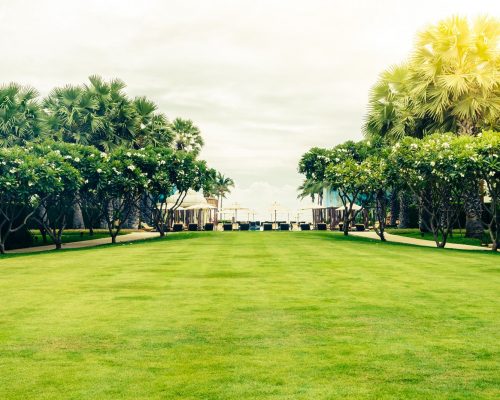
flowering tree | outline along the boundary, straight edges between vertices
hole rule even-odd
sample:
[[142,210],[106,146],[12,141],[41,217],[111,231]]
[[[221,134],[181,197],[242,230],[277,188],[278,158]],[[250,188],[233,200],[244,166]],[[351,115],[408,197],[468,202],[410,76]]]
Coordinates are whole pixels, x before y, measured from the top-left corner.
[[113,243],[116,243],[116,238],[125,222],[133,210],[136,208],[141,195],[148,187],[147,175],[135,164],[134,159],[146,157],[143,151],[139,150],[135,151],[123,149],[119,149],[110,154],[102,152],[99,157],[101,157],[101,162],[95,172],[99,175],[96,191],[96,195],[100,200],[102,215],[107,225]]
[[62,245],[62,233],[66,227],[68,214],[72,212],[77,196],[81,181],[81,177],[77,169],[66,161],[69,156],[63,157],[59,150],[55,150],[47,145],[39,145],[33,148],[33,154],[38,157],[43,158],[50,168],[49,172],[54,176],[49,185],[39,185],[37,195],[39,199],[40,212],[37,214],[33,214],[33,218],[52,239],[57,249],[60,249]]
[[397,186],[397,172],[393,169],[391,164],[387,162],[385,152],[377,155],[372,155],[362,162],[360,166],[360,175],[357,180],[359,188],[364,195],[361,203],[367,208],[369,207],[373,208],[376,220],[373,228],[382,241],[386,241],[384,234],[391,194]]
[[433,234],[437,247],[445,247],[447,239],[460,212],[464,206],[464,196],[467,190],[474,184],[475,164],[474,152],[471,146],[465,146],[451,134],[435,134],[422,139],[405,138],[392,147],[391,160],[404,178],[406,185],[418,199],[420,207],[428,214],[429,219],[422,221]]
[[4,254],[6,241],[11,234],[25,227],[27,222],[33,215],[37,211],[40,204],[45,199],[39,197],[43,187],[47,188],[56,187],[58,183],[55,172],[47,161],[35,156],[20,148],[16,148],[0,149],[0,253]]
[[335,147],[329,151],[328,156],[330,161],[324,173],[327,186],[332,189],[337,191],[340,199],[343,205],[343,229],[344,235],[348,235],[349,226],[355,219],[357,215],[361,210],[354,210],[355,203],[364,203],[366,200],[366,193],[369,188],[370,182],[370,176],[367,172],[362,164],[367,157],[376,150],[369,141],[354,142],[349,141]]
[[[473,143],[475,151],[475,156],[477,161],[475,170],[479,178],[484,184],[490,199],[489,203],[484,202],[484,207],[489,217],[489,221],[487,225],[492,245],[492,250],[497,251],[499,247],[500,237],[500,133],[489,131],[484,133],[478,138],[473,140],[470,138],[461,139]],[[471,143],[467,143],[466,146],[471,146]]]
[[93,228],[99,224],[102,219],[102,208],[99,196],[97,190],[101,175],[97,171],[102,169],[102,153],[92,146],[86,146],[78,144],[59,142],[51,142],[50,147],[61,154],[66,161],[78,171],[81,177],[81,184],[76,199],[82,213],[85,226],[89,229],[90,236],[93,234]]

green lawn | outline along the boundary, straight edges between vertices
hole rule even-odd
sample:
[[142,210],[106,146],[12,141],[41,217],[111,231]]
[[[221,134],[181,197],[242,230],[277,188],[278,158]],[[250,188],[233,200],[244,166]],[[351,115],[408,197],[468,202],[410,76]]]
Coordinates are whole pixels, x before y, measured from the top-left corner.
[[500,395],[500,256],[493,254],[416,247],[351,238],[328,232],[216,232],[208,233],[183,233],[169,236],[166,240],[30,255],[11,255],[0,259],[0,399],[394,399],[498,399]]
[[[469,238],[465,237],[465,230],[461,231],[457,230],[453,232],[452,236],[448,236],[447,243],[466,244],[464,245],[482,246],[483,241],[487,244],[491,243],[488,232],[485,231],[482,239]],[[399,235],[412,238],[434,241],[433,234],[429,232],[422,234],[418,228],[412,229],[387,229],[388,233]]]

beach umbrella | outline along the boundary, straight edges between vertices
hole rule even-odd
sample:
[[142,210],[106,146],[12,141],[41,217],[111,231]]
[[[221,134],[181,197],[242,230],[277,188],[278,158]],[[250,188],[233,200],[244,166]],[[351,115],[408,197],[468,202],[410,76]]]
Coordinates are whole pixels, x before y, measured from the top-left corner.
[[286,207],[283,206],[277,202],[274,202],[268,210],[271,212],[271,219],[273,219],[273,214],[274,216],[274,222],[278,221],[277,220],[277,214],[279,213],[281,214],[286,213],[289,220],[289,215],[290,209]]
[[235,222],[237,219],[237,214],[238,210],[248,210],[248,208],[246,207],[240,206],[242,205],[236,202],[221,210],[221,213],[225,213],[227,211],[233,211],[234,213]]

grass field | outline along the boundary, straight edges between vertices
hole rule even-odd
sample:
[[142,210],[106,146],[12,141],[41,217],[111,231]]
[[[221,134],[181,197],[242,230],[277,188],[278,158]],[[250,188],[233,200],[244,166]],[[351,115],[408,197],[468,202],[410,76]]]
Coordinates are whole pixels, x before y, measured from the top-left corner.
[[495,254],[424,248],[378,242],[323,232],[217,232],[175,234],[165,240],[34,255],[11,255],[0,259],[0,399],[411,399],[498,399],[500,395],[500,257]]
[[[459,231],[458,230],[453,232],[452,236],[448,236],[447,243],[463,244],[466,245],[481,246],[483,242],[487,244],[491,243],[488,232],[485,231],[482,239],[470,238],[465,237],[465,230]],[[412,228],[408,229],[387,229],[387,232],[393,234],[418,239],[422,239],[432,241],[434,241],[433,233],[429,232],[422,234],[418,228]]]

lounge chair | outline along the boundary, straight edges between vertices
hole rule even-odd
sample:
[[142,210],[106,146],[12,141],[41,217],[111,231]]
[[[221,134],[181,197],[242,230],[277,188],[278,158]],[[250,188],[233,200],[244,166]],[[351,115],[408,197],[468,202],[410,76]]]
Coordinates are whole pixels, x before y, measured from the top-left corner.
[[155,230],[155,228],[150,226],[146,223],[145,222],[141,222],[139,228],[147,232],[151,232]]
[[198,224],[196,223],[190,223],[188,226],[188,230],[191,231],[198,231]]
[[184,227],[184,225],[180,223],[177,223],[173,225],[173,230],[174,232],[178,232],[183,231]]
[[310,224],[305,223],[301,223],[300,226],[300,230],[303,231],[310,231],[311,229]]
[[290,229],[290,224],[286,223],[280,223],[279,228],[279,230],[284,231],[289,231]]

